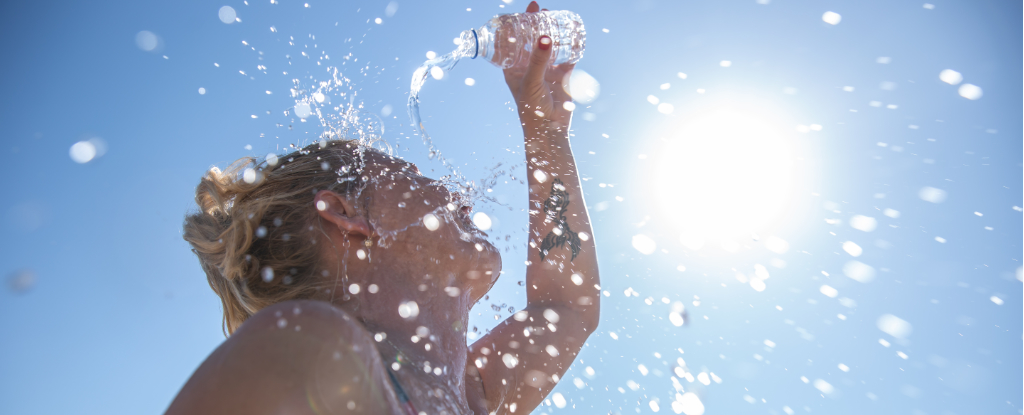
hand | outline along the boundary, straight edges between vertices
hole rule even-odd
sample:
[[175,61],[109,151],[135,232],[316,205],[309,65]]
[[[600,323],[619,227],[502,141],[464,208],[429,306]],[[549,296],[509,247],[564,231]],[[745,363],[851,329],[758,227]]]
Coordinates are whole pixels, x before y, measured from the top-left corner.
[[[524,130],[528,132],[538,128],[555,128],[566,132],[571,120],[571,111],[565,109],[564,104],[572,99],[565,90],[574,64],[565,64],[549,67],[548,63],[551,57],[552,40],[547,36],[542,36],[534,47],[528,60],[519,62],[514,66],[504,70],[505,80],[515,100]],[[526,11],[528,14],[540,11],[537,2],[531,2]]]

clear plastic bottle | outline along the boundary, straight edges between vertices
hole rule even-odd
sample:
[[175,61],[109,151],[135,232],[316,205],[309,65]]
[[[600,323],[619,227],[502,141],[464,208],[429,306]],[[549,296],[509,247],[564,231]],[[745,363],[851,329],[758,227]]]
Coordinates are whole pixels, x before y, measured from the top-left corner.
[[586,34],[582,20],[578,14],[568,11],[542,11],[533,13],[509,14],[494,16],[489,22],[478,29],[465,30],[460,37],[462,42],[458,50],[463,57],[482,58],[501,68],[510,68],[523,59],[527,59],[539,37],[546,35],[553,39],[551,64],[574,63],[581,59],[585,46]]
[[527,59],[539,37],[546,35],[552,39],[552,51],[551,64],[574,63],[581,59],[585,48],[586,33],[582,20],[579,15],[570,11],[540,11],[542,12],[498,15],[494,17],[479,29],[470,29],[462,32],[459,45],[454,51],[427,61],[414,72],[411,87],[410,103],[417,96],[432,67],[440,67],[449,72],[463,58],[483,58],[501,68],[510,68],[521,60]]
[[542,11],[530,13],[497,15],[479,29],[472,29],[462,32],[459,46],[453,52],[428,60],[413,73],[408,104],[409,115],[429,150],[431,160],[436,156],[443,164],[451,169],[444,157],[437,151],[423,125],[419,109],[419,93],[432,69],[439,68],[449,72],[463,58],[482,58],[501,68],[509,68],[522,61],[528,60],[530,54],[540,37],[546,35],[552,39],[552,52],[550,64],[575,63],[583,56],[586,34],[582,20],[578,14],[568,11]]

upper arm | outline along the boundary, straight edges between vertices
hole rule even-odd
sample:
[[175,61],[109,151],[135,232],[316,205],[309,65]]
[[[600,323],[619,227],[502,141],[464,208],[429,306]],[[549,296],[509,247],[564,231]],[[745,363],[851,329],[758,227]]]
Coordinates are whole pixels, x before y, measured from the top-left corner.
[[226,413],[302,413],[317,414],[343,412],[348,413],[391,413],[398,407],[372,338],[360,324],[329,304],[315,301],[290,301],[265,308],[249,319],[200,366],[169,407],[167,414]]

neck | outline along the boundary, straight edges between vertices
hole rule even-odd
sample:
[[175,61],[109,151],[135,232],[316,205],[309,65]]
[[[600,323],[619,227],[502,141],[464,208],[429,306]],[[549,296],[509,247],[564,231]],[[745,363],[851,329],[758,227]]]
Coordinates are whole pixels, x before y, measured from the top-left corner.
[[[378,293],[369,293],[365,288],[358,294],[338,305],[358,318],[378,340],[377,347],[387,368],[395,374],[404,390],[418,409],[437,408],[450,408],[449,413],[467,413],[468,406],[465,394],[465,369],[468,353],[466,334],[470,304],[469,293],[463,292],[453,297],[443,290],[449,285],[435,279],[422,279],[422,287],[419,283],[391,284],[386,290],[382,287]],[[417,278],[388,274],[390,281],[421,281]],[[419,310],[414,317],[409,314],[410,308]],[[409,300],[416,302],[416,307],[409,307]]]

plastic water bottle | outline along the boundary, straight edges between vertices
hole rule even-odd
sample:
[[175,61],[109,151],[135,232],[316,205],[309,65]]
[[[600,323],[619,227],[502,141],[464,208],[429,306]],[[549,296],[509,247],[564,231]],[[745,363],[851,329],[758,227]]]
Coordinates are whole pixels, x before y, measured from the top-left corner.
[[479,29],[466,30],[460,35],[461,44],[458,50],[463,57],[482,58],[501,68],[508,68],[527,58],[540,37],[546,35],[553,39],[551,64],[575,63],[582,57],[585,46],[586,34],[582,20],[578,14],[568,11],[542,11],[530,13],[497,15]]
[[585,48],[586,33],[582,20],[578,14],[568,11],[542,11],[530,13],[497,15],[480,28],[463,31],[460,36],[460,42],[457,49],[449,53],[427,61],[415,71],[412,79],[410,98],[417,97],[431,69],[437,67],[449,71],[463,58],[482,58],[501,68],[509,68],[528,57],[539,38],[545,35],[552,39],[552,52],[550,64],[575,63],[581,59]]
[[463,58],[477,59],[481,58],[501,68],[509,68],[522,61],[525,62],[541,36],[549,36],[552,40],[552,51],[550,64],[575,63],[583,56],[586,34],[582,20],[578,14],[568,11],[542,11],[530,13],[497,15],[480,28],[465,30],[460,36],[459,46],[450,53],[428,60],[414,72],[407,105],[413,124],[417,127],[424,142],[429,147],[429,156],[432,160],[436,156],[445,166],[451,169],[446,160],[434,146],[422,122],[419,109],[419,93],[432,69],[449,71]]

